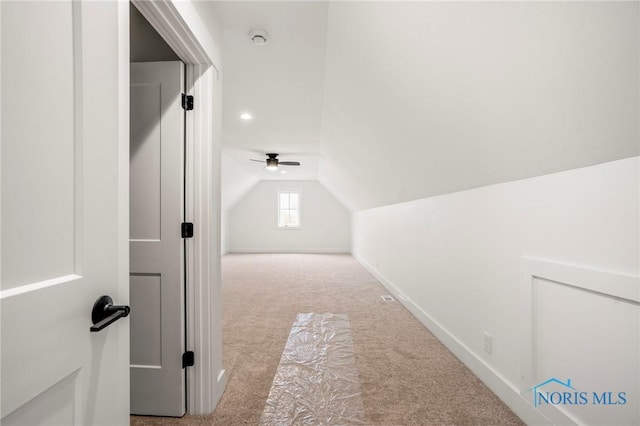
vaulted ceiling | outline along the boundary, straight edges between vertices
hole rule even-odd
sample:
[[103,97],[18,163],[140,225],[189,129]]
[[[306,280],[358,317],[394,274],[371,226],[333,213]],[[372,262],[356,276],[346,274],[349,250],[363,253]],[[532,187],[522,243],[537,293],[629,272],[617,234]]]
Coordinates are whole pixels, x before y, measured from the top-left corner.
[[[363,209],[539,175],[638,155],[640,104],[640,4],[636,2],[349,2],[345,1],[235,2],[199,2],[197,7],[216,18],[223,32],[223,188],[228,208],[245,188],[262,179],[317,179],[351,210]],[[260,159],[268,152],[279,152],[281,160],[299,160],[303,166],[286,168],[287,173],[270,172],[249,158]],[[265,29],[270,37],[267,45],[252,45],[249,34],[252,29]],[[254,117],[246,122],[239,116],[246,111]]]

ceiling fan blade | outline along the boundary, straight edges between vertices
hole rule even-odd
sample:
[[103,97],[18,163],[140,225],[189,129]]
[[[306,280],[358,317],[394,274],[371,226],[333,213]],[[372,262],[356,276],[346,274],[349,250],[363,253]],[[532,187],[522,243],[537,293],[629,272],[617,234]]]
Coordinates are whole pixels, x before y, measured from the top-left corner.
[[260,160],[250,159],[250,161],[252,161],[264,163],[266,161],[264,160]]
[[279,165],[297,166],[300,166],[300,162],[284,161],[279,161]]

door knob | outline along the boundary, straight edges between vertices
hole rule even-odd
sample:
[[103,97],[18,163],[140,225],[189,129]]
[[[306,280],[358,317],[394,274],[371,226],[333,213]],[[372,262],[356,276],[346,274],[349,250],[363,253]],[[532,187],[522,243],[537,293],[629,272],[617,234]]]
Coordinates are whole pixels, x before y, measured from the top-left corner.
[[120,318],[128,316],[130,312],[129,306],[123,305],[114,305],[111,297],[105,295],[98,298],[94,304],[92,311],[92,321],[93,325],[89,328],[91,332],[96,332],[100,331],[119,319]]

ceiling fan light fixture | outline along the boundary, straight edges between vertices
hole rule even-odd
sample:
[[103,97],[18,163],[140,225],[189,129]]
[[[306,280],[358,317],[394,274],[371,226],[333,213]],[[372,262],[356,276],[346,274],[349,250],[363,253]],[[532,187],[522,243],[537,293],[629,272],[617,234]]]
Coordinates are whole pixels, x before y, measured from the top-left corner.
[[[280,165],[285,166],[301,166],[300,162],[296,161],[279,161],[277,158],[279,154],[275,153],[267,153],[266,156],[267,156],[266,160],[248,159],[251,161],[262,163],[266,163],[265,169],[272,171],[277,171]],[[282,173],[286,173],[283,170]]]
[[278,160],[275,158],[267,158],[266,163],[266,169],[270,171],[276,171],[278,168]]

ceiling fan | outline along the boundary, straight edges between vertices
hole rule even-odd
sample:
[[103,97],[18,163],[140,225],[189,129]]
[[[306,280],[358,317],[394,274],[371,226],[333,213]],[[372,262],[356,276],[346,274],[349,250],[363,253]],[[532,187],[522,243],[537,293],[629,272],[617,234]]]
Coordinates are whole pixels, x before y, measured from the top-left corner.
[[262,162],[266,162],[266,169],[272,171],[276,171],[279,165],[294,166],[300,166],[300,162],[294,161],[279,161],[276,157],[280,154],[274,153],[266,153],[267,157],[266,160],[260,160],[250,159],[250,161]]

